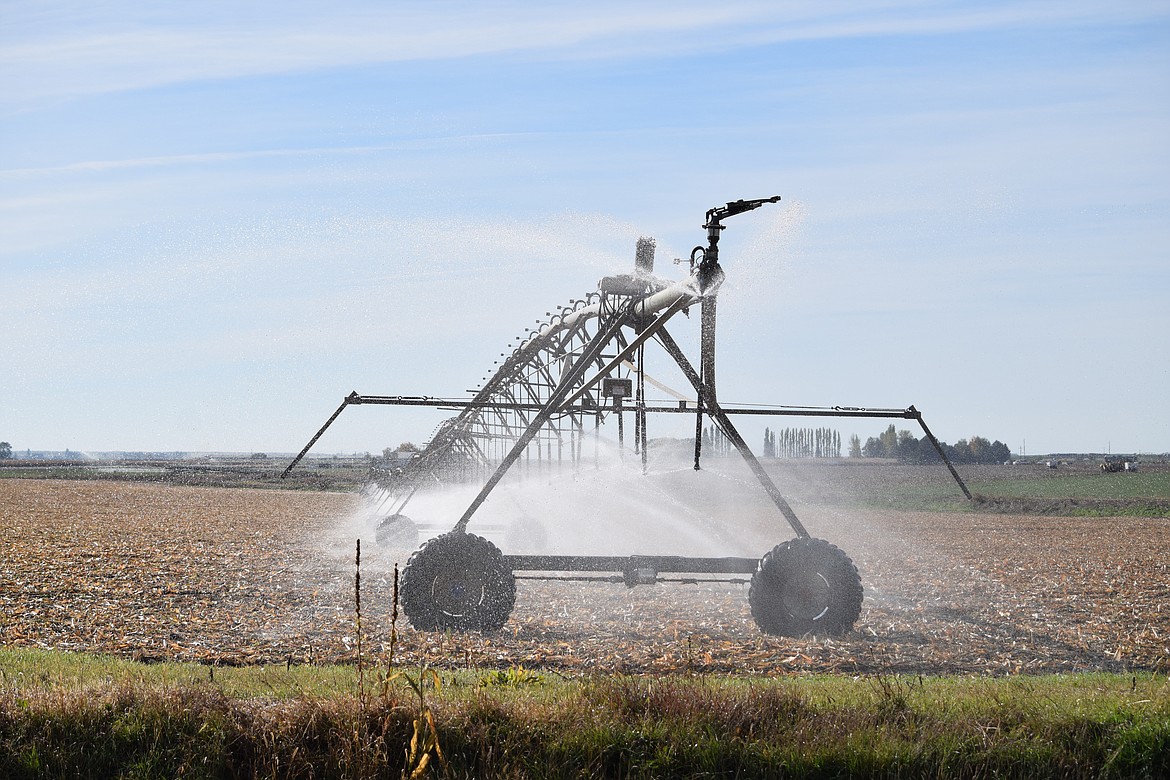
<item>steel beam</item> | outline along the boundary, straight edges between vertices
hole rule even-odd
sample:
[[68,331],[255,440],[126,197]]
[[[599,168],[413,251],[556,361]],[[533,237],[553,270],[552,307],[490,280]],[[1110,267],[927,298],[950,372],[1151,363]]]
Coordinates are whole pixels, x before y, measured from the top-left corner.
[[758,568],[760,559],[736,557],[706,558],[677,556],[585,556],[563,555],[503,555],[504,562],[512,571],[585,572],[624,572],[648,569],[658,572],[681,573],[737,574],[754,574]]

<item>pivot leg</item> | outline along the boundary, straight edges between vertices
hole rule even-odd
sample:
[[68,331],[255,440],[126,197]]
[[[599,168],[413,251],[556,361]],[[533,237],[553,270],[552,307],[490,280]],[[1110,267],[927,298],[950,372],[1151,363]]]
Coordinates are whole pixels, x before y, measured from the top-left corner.
[[[727,415],[712,398],[707,400],[712,401],[706,405],[706,413],[714,420],[733,443],[751,469],[765,491],[787,521],[796,535],[802,538],[810,538],[809,534],[762,465],[754,455]],[[676,362],[685,375],[699,393],[701,404],[705,395],[700,377],[674,340],[665,329],[658,333],[657,338],[667,352]]]

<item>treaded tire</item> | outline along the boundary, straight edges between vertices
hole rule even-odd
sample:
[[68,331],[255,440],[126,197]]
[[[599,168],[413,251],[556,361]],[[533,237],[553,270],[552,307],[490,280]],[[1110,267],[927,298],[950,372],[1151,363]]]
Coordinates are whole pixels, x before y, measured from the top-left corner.
[[780,544],[764,555],[751,581],[748,597],[752,615],[761,630],[769,635],[802,636],[810,633],[825,636],[840,636],[850,631],[860,614],[863,595],[863,590],[859,574],[851,559],[837,547],[823,540],[798,538]]
[[508,619],[515,603],[515,579],[498,548],[488,540],[475,535],[453,531],[431,539],[410,557],[402,573],[399,593],[400,603],[412,626],[419,630],[464,630],[497,631]]
[[375,534],[376,543],[380,546],[400,550],[415,550],[419,544],[419,531],[417,525],[406,515],[399,513],[395,513],[384,518],[377,527]]

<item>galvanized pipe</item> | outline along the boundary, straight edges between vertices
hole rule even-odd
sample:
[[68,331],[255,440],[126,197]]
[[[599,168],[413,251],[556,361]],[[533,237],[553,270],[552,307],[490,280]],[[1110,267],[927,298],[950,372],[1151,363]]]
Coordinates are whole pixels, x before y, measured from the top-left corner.
[[520,348],[543,341],[558,331],[574,326],[582,319],[615,315],[627,311],[633,318],[642,319],[658,313],[681,299],[700,300],[705,295],[714,294],[723,278],[714,279],[704,287],[697,270],[686,278],[631,304],[626,303],[612,296],[603,296],[596,302],[568,313],[562,318],[555,318],[534,334]]

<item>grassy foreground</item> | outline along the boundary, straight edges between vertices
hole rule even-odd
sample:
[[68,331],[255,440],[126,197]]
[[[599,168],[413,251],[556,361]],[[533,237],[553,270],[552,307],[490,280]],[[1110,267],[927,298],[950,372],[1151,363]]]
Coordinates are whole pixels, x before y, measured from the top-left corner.
[[1162,674],[1013,678],[658,678],[598,677],[573,680],[519,669],[425,673],[415,669],[387,680],[385,670],[365,669],[360,686],[354,667],[215,668],[178,664],[144,665],[102,657],[24,650],[0,650],[0,766],[5,777],[288,777],[292,778],[417,776],[551,778],[622,777],[1082,777],[1170,777],[1170,681]]

